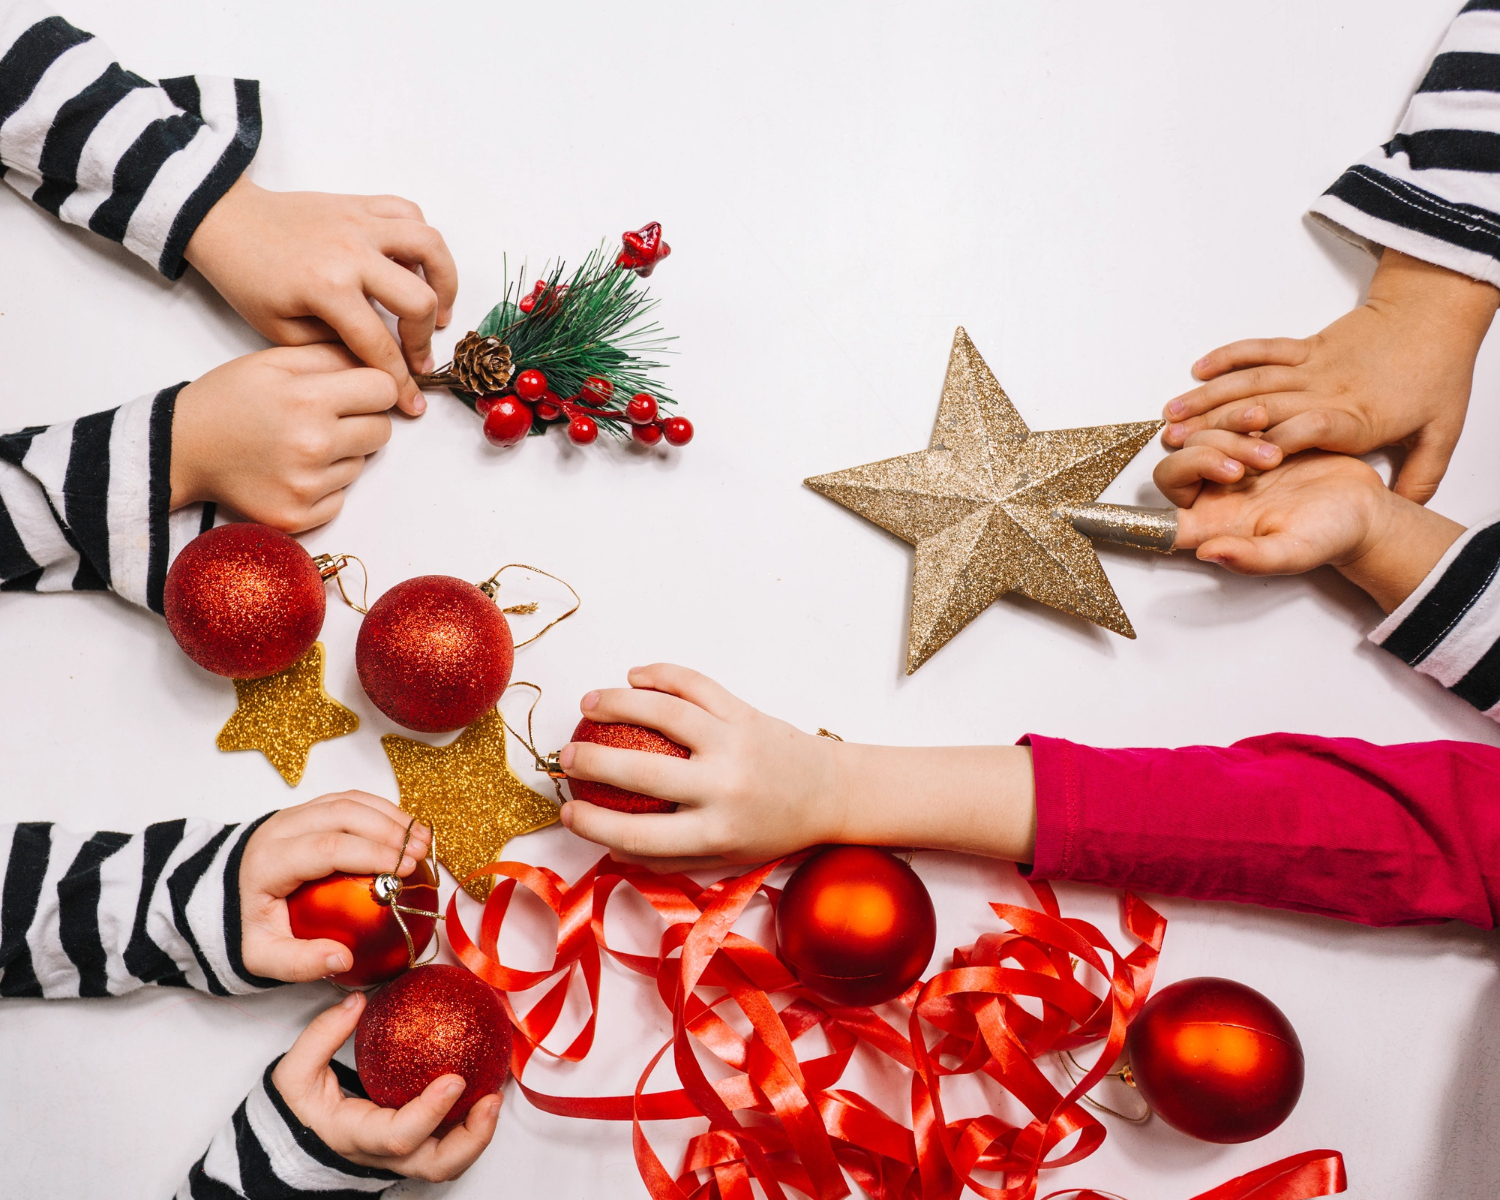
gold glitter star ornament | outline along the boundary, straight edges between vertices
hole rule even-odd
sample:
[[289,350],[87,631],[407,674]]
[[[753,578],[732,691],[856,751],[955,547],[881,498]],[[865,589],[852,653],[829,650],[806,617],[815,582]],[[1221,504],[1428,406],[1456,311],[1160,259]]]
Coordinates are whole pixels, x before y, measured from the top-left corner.
[[[433,827],[438,859],[461,881],[480,868],[497,860],[509,839],[544,828],[558,821],[559,806],[526,786],[508,767],[505,726],[498,710],[491,710],[445,746],[436,746],[390,733],[380,739],[397,778],[401,809]],[[483,876],[463,884],[471,896],[484,901],[492,887],[493,876]]]
[[1030,431],[961,326],[956,332],[931,440],[928,449],[806,480],[805,484],[916,546],[906,673],[912,673],[993,601],[1014,591],[1132,638],[1135,634],[1088,538],[1074,527],[1073,518],[1082,509],[1138,511],[1090,504],[1162,426],[1160,420],[1037,433]]
[[311,747],[319,741],[333,739],[358,730],[359,716],[327,695],[323,682],[325,657],[323,644],[316,641],[303,657],[281,673],[258,679],[234,679],[239,706],[216,738],[220,751],[260,750],[290,785],[295,787],[302,778]]

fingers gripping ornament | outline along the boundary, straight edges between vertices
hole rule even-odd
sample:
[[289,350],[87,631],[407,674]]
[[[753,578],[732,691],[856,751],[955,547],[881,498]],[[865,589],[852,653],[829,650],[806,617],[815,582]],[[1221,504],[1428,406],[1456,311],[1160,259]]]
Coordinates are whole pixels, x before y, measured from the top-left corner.
[[653,358],[669,340],[655,323],[644,320],[656,301],[634,286],[671,253],[656,222],[624,235],[617,256],[600,247],[565,280],[563,263],[526,290],[527,268],[507,284],[502,301],[455,348],[452,361],[437,371],[416,377],[419,387],[447,387],[483,418],[483,435],[496,447],[512,447],[554,425],[564,425],[570,441],[582,447],[596,441],[601,431],[645,445],[685,446],[695,434],[691,421],[670,412],[676,401],[650,376],[663,365]]
[[[332,978],[334,982],[353,989],[382,983],[421,963],[421,957],[432,941],[439,915],[434,836],[427,855],[404,880],[393,871],[372,875],[337,873],[301,885],[286,898],[292,935],[303,940],[328,939],[344,944],[354,954],[350,970]],[[399,867],[415,821],[414,817],[396,859]]]
[[[690,758],[689,750],[655,730],[642,726],[623,723],[598,723],[583,718],[574,730],[571,741],[591,743],[614,748],[634,750],[680,758]],[[628,813],[670,813],[677,809],[676,803],[608,784],[568,777],[569,789],[574,798],[605,808]]]
[[300,782],[312,744],[356,731],[358,716],[328,696],[323,686],[324,648],[317,640],[326,612],[325,581],[351,560],[349,556],[312,558],[292,537],[262,524],[234,523],[207,530],[183,548],[168,572],[163,591],[163,611],[170,632],[184,652],[202,668],[234,680],[239,706],[216,739],[221,751],[261,750],[290,786]]

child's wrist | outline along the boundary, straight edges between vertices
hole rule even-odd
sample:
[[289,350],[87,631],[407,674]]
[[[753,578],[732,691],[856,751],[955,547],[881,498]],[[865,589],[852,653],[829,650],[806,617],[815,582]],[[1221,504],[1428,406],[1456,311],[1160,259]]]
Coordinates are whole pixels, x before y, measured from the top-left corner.
[[1347,560],[1334,564],[1344,576],[1368,593],[1387,614],[1397,609],[1422,582],[1464,531],[1464,526],[1381,487],[1368,494],[1370,509],[1366,535],[1358,548]]
[[1490,284],[1386,247],[1382,254],[1369,290],[1369,302],[1372,307],[1415,317],[1433,326],[1434,335],[1447,338],[1460,337],[1471,343],[1476,353],[1500,304],[1500,290]]

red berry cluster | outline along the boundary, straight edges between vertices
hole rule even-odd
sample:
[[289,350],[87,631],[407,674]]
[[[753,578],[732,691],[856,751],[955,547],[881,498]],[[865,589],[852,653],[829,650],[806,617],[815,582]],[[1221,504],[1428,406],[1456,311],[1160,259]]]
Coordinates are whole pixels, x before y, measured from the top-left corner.
[[580,393],[563,399],[550,390],[544,372],[531,367],[518,373],[510,385],[514,394],[486,397],[476,401],[476,409],[484,419],[484,436],[495,446],[510,447],[521,443],[538,421],[544,426],[567,416],[567,435],[576,445],[586,445],[598,439],[598,417],[629,421],[635,441],[654,446],[663,440],[674,446],[686,445],[695,434],[691,422],[681,416],[661,417],[657,400],[646,392],[633,395],[623,410],[609,407],[614,398],[615,386],[608,380],[594,375],[586,379]]

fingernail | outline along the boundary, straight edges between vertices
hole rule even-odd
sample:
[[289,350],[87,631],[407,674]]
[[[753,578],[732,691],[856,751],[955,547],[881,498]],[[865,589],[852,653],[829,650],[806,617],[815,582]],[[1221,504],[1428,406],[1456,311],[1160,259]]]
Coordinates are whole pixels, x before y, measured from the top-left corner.
[[421,373],[426,374],[432,372],[435,365],[435,358],[432,353],[428,353],[422,360],[419,369]]
[[1183,401],[1179,399],[1175,399],[1168,404],[1168,411],[1174,416],[1180,416],[1185,410],[1185,405]]
[[413,411],[415,415],[420,415],[426,411],[427,407],[427,402],[423,396],[419,393],[413,400]]
[[1231,459],[1226,459],[1222,464],[1222,470],[1227,473],[1234,474],[1238,474],[1242,467],[1238,461]]
[[1269,461],[1275,457],[1278,453],[1277,448],[1268,444],[1257,447],[1255,452],[1258,458]]
[[571,768],[575,755],[575,744],[570,742],[562,748],[559,754],[559,764],[565,772]]
[[340,1002],[340,1008],[347,1009],[351,1009],[359,1003],[360,992],[351,992]]
[[403,857],[400,865],[398,869],[398,874],[403,875],[410,873],[416,867],[416,861],[409,853]]
[[441,1094],[445,1098],[456,1097],[464,1090],[465,1084],[462,1079],[450,1080],[444,1087]]
[[572,829],[572,823],[571,802],[567,802],[562,805],[560,809],[560,820],[563,826],[571,831]]
[[1213,563],[1219,565],[1224,565],[1227,561],[1224,557],[1220,556],[1208,555],[1210,556],[1200,556],[1203,561]]
[[582,710],[587,711],[593,709],[598,703],[600,699],[600,691],[594,690],[587,693],[583,698],[581,702],[581,706]]
[[1184,438],[1186,434],[1185,425],[1173,423],[1168,428],[1168,437],[1175,440]]
[[1193,363],[1192,372],[1197,373],[1206,368],[1210,359],[1207,355]]

